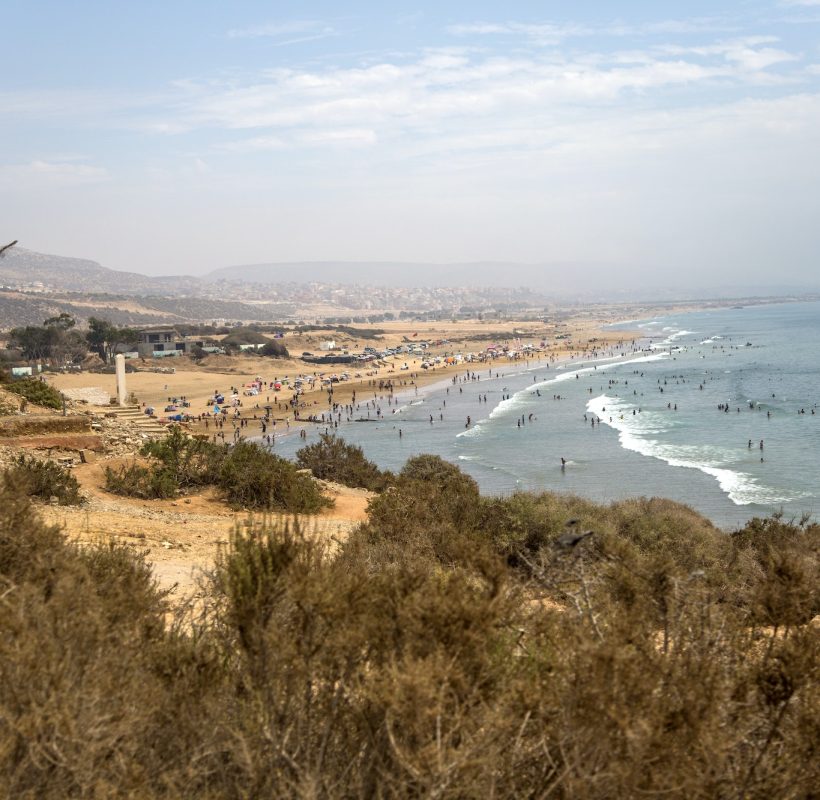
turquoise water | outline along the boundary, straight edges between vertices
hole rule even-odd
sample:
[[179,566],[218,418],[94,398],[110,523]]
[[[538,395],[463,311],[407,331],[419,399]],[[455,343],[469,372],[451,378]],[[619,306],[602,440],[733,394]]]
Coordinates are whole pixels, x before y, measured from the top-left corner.
[[[339,433],[382,467],[398,470],[407,458],[420,452],[438,453],[475,477],[484,492],[505,494],[519,489],[568,491],[602,502],[637,496],[663,496],[688,504],[727,529],[781,509],[790,517],[820,511],[820,303],[791,303],[688,313],[628,323],[612,327],[640,332],[640,343],[618,355],[550,367],[545,363],[506,363],[476,371],[476,379],[421,391],[400,401],[398,409],[380,401],[386,420],[374,423],[341,423]],[[276,438],[275,451],[290,458],[304,442],[295,435]],[[323,427],[308,432],[312,442]]]

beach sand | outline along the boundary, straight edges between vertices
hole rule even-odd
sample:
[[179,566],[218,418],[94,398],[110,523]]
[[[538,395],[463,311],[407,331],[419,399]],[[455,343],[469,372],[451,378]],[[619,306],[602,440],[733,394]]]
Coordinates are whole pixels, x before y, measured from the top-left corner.
[[[424,340],[448,342],[428,347],[424,356],[405,354],[394,357],[385,363],[373,362],[348,365],[316,365],[293,359],[272,359],[253,354],[208,356],[199,366],[186,357],[130,361],[141,371],[127,374],[127,389],[142,407],[152,406],[158,419],[167,416],[164,410],[170,398],[186,398],[190,406],[180,410],[196,416],[210,412],[208,401],[217,392],[229,395],[231,387],[237,388],[242,402],[241,413],[244,418],[263,417],[268,403],[274,406],[272,414],[276,420],[296,424],[288,404],[293,392],[285,385],[281,391],[264,390],[257,396],[243,396],[244,388],[259,377],[266,382],[310,375],[318,378],[348,372],[352,379],[333,385],[332,403],[349,404],[355,392],[357,400],[372,399],[373,394],[385,395],[378,382],[392,381],[394,393],[409,392],[469,371],[487,370],[489,364],[465,363],[452,365],[438,364],[422,370],[422,360],[455,352],[480,353],[493,343],[514,345],[517,336],[521,342],[549,342],[548,350],[532,356],[529,361],[568,358],[594,348],[603,349],[622,338],[635,338],[604,330],[604,325],[613,319],[589,319],[582,317],[546,325],[538,322],[390,322],[372,326],[357,326],[363,329],[376,327],[385,332],[377,339],[359,339],[318,331],[298,334],[289,332],[282,341],[291,354],[317,351],[319,342],[333,334],[339,347],[348,347],[353,352],[370,345],[380,349]],[[46,379],[58,389],[100,388],[113,397],[117,394],[114,374],[84,373],[49,374]],[[319,378],[312,389],[304,385],[300,403],[300,417],[329,410],[328,395]],[[174,374],[150,371],[154,368],[175,368]],[[510,363],[505,357],[493,362],[494,367]],[[253,426],[253,434],[259,433],[258,426]],[[194,423],[193,430],[205,428]],[[570,338],[556,339],[556,334]]]

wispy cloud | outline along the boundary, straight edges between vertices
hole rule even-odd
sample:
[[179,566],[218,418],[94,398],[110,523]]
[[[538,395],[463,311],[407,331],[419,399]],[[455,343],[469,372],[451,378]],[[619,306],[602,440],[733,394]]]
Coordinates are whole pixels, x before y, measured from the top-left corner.
[[615,21],[604,25],[595,25],[570,23],[510,21],[504,22],[477,22],[456,24],[449,27],[449,32],[459,37],[480,36],[519,36],[540,44],[554,44],[570,38],[600,36],[621,37],[732,31],[737,26],[718,17],[698,17],[696,18],[672,19],[636,24]]
[[228,38],[271,38],[276,46],[282,46],[323,39],[339,35],[332,25],[316,20],[293,20],[281,22],[273,22],[241,28],[228,30]]
[[452,25],[448,29],[451,34],[462,37],[504,35],[522,36],[543,43],[557,43],[565,39],[575,36],[584,36],[592,34],[592,29],[586,26],[548,23],[500,22],[475,22]]
[[[427,49],[410,59],[383,61],[358,67],[315,69],[281,69],[268,71],[252,80],[227,84],[187,82],[173,112],[174,122],[194,128],[209,127],[231,130],[267,129],[269,134],[251,139],[250,149],[307,141],[322,141],[321,131],[356,131],[347,138],[366,144],[399,139],[405,136],[434,136],[443,128],[492,124],[497,116],[526,128],[534,118],[572,116],[592,109],[607,110],[613,103],[628,104],[639,98],[642,106],[655,102],[666,106],[669,91],[754,86],[767,81],[771,68],[781,68],[800,59],[780,46],[774,37],[752,36],[698,45],[662,45],[625,53],[602,52],[501,55],[461,48]],[[793,80],[805,79],[805,70],[794,70]],[[346,136],[333,134],[324,139],[329,142]]]
[[[723,105],[754,96],[759,87],[788,86],[788,93],[817,90],[817,73],[794,47],[774,36],[754,33],[724,38],[710,30],[724,24],[713,18],[646,23],[637,28],[659,32],[656,39],[629,38],[626,26],[614,24],[599,29],[576,24],[470,23],[450,29],[457,37],[450,46],[382,53],[380,58],[351,57],[347,66],[326,62],[264,69],[253,72],[191,77],[171,82],[160,92],[142,97],[141,108],[133,97],[112,120],[102,109],[80,104],[86,114],[75,114],[83,126],[114,127],[182,140],[195,131],[199,139],[194,148],[215,169],[208,154],[243,154],[303,150],[313,155],[317,149],[368,148],[400,158],[453,152],[452,142],[467,140],[491,149],[527,146],[551,130],[553,139],[583,120],[635,117],[655,110],[663,116],[699,105]],[[298,35],[320,35],[334,28],[316,19],[275,23],[231,31],[233,37],[267,36],[285,41]],[[616,37],[614,43],[594,39],[543,49],[463,40],[469,35],[509,34],[533,41],[588,35],[604,29]],[[71,97],[11,98],[19,116],[49,114],[70,118]]]
[[772,36],[752,36],[698,46],[680,46],[670,45],[662,46],[659,50],[671,55],[695,55],[706,58],[712,56],[719,56],[748,70],[755,71],[764,70],[777,64],[798,61],[798,56],[781,49],[765,46],[779,42],[779,38]]
[[[422,2],[423,19],[403,19],[386,9],[363,17],[308,9],[287,20],[270,3],[272,17],[239,17],[227,10],[217,30],[221,43],[202,54],[211,34],[176,17],[167,18],[182,46],[145,70],[112,69],[101,81],[71,59],[69,42],[32,44],[31,57],[38,59],[37,81],[10,74],[0,95],[4,116],[0,131],[0,203],[4,223],[27,239],[62,225],[68,242],[111,240],[112,261],[132,268],[156,261],[156,247],[143,254],[134,222],[160,230],[166,262],[207,263],[263,259],[273,251],[285,258],[391,258],[398,252],[419,260],[549,257],[665,261],[686,275],[700,263],[718,275],[735,263],[741,285],[749,263],[785,270],[798,260],[812,276],[820,241],[815,219],[820,189],[820,54],[815,45],[820,0],[766,0],[762,3],[718,3],[699,16],[630,4],[629,17],[565,4],[562,16],[529,16],[537,4],[522,2],[470,10],[445,9],[450,29],[434,28],[443,8]],[[89,25],[85,41],[90,48],[111,26]],[[150,32],[140,29],[134,41],[150,49]],[[11,56],[26,59],[25,42]],[[238,236],[219,236],[228,225]]]

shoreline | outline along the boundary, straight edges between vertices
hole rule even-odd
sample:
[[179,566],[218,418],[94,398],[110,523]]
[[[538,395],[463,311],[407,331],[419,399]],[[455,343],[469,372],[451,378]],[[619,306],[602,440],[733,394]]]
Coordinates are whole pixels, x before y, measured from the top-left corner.
[[[392,401],[392,405],[397,405],[400,401],[423,400],[440,391],[447,389],[465,375],[476,373],[491,372],[490,376],[479,375],[478,380],[484,377],[490,380],[502,379],[508,374],[500,369],[520,368],[515,376],[539,369],[562,371],[557,374],[568,374],[562,370],[577,358],[579,364],[600,363],[617,363],[620,358],[631,354],[626,352],[615,355],[603,355],[598,361],[598,356],[587,351],[561,352],[557,353],[545,351],[540,359],[524,359],[460,364],[447,368],[448,378],[426,372],[415,377],[423,379],[414,383],[415,392],[410,386],[403,386],[402,391],[387,395],[374,395],[370,402],[374,399],[384,401],[389,397]],[[288,439],[303,429],[311,426],[324,427],[326,431],[339,430],[328,421],[298,420],[292,422],[285,432],[276,431],[276,440]],[[392,419],[389,415],[373,418],[372,422],[386,424]],[[631,353],[639,352],[641,340],[633,339]],[[248,438],[249,441],[264,442],[262,434]],[[409,402],[393,412],[394,415],[413,403]],[[350,424],[356,420],[346,420],[345,424]],[[613,353],[611,346],[606,352]],[[477,420],[475,426],[482,421]]]
[[[607,359],[565,354],[545,372],[542,358],[539,385],[563,374],[571,378],[579,367],[582,384],[571,381],[566,386],[570,407],[533,404],[531,377],[511,377],[512,401],[499,400],[500,381],[492,385],[491,406],[477,406],[474,392],[465,386],[464,402],[446,402],[444,428],[439,428],[438,413],[448,381],[433,382],[422,393],[429,407],[409,412],[402,445],[392,442],[389,417],[364,437],[352,428],[337,431],[353,444],[365,446],[365,454],[383,468],[395,470],[411,453],[430,452],[461,465],[480,482],[482,492],[504,495],[517,490],[575,492],[601,503],[636,496],[669,497],[695,508],[726,531],[756,516],[766,517],[785,505],[789,514],[813,510],[814,483],[778,477],[783,457],[791,459],[790,437],[816,434],[816,429],[802,427],[816,416],[810,412],[812,390],[798,402],[805,405],[805,416],[795,416],[794,388],[773,413],[771,427],[763,431],[767,418],[733,414],[731,418],[713,417],[721,396],[735,397],[731,405],[745,407],[744,392],[765,402],[766,374],[753,367],[763,350],[745,348],[747,326],[743,317],[709,317],[711,312],[732,313],[732,307],[706,310],[704,321],[689,322],[690,311],[678,311],[668,316],[681,317],[668,332],[662,315],[653,315],[657,330],[644,332],[624,358]],[[590,438],[579,421],[589,410],[588,403],[602,395],[620,396],[618,405],[641,406],[650,414],[634,429],[631,415],[627,432],[647,441],[639,447],[627,447],[621,440],[621,428],[608,424],[603,413],[597,414],[608,435]],[[549,428],[527,429],[545,449],[532,449],[516,432],[516,412],[546,413]],[[472,432],[485,428],[490,415],[495,421],[480,440],[467,447],[462,427],[465,414],[473,415]],[[766,438],[766,463],[749,458],[745,440]],[[780,339],[771,339],[768,332],[777,330],[777,315],[768,314],[760,347],[782,347]],[[504,371],[540,372],[537,361],[497,364],[499,378]],[[558,456],[579,459],[581,463],[559,475]],[[668,394],[659,397],[655,378],[669,379]],[[680,417],[667,410],[667,399],[682,403]],[[436,418],[436,435],[425,425],[430,411]],[[296,448],[290,440],[280,454],[291,458]],[[735,387],[733,374],[749,376],[742,387]],[[657,433],[642,426],[656,426],[651,414],[664,421]],[[516,442],[521,442],[520,470],[515,464]],[[682,378],[692,386],[675,389],[676,378]],[[633,399],[633,385],[648,397]],[[576,386],[591,387],[595,394],[580,393]],[[600,382],[590,369],[598,364]],[[701,396],[697,383],[708,381]],[[540,387],[545,400],[553,393]],[[793,304],[777,304],[786,310]]]
[[[277,391],[265,388],[256,396],[242,395],[247,385],[259,377],[268,382],[307,376],[315,378],[317,383],[309,389],[305,383],[299,398],[299,416],[326,413],[334,406],[350,404],[355,393],[357,401],[366,394],[388,395],[392,384],[392,397],[413,396],[416,390],[428,393],[438,384],[444,385],[455,376],[490,368],[494,371],[523,361],[500,358],[491,361],[433,365],[428,371],[419,366],[424,359],[456,352],[477,354],[486,351],[487,340],[507,341],[532,324],[505,320],[497,324],[391,323],[382,336],[383,346],[392,346],[416,335],[415,329],[432,339],[442,338],[445,343],[431,348],[422,356],[399,355],[378,365],[374,362],[358,365],[329,365],[325,370],[293,359],[279,360],[247,356],[209,358],[204,365],[141,362],[152,367],[127,374],[126,383],[129,394],[135,395],[140,408],[153,407],[159,422],[167,418],[163,408],[174,398],[185,399],[191,406],[178,409],[196,418],[211,412],[207,402],[217,390],[228,396],[230,386],[238,390],[241,418],[248,421],[241,430],[261,433],[261,419],[265,414],[264,405],[273,405],[272,416],[277,422],[277,436],[283,435],[282,429],[305,427],[317,423],[295,419],[290,402],[294,393],[290,387]],[[606,331],[610,318],[569,318],[548,329],[540,325],[519,335],[529,340],[544,338],[549,342],[547,349],[539,353],[540,361],[563,362],[630,337],[630,331]],[[58,390],[99,388],[113,396],[115,392],[115,377],[110,374],[76,373],[48,373],[45,378]],[[213,435],[213,416],[189,421],[185,427],[193,433]],[[331,396],[320,383],[321,377],[344,373],[360,373],[360,377],[333,384]],[[292,351],[304,347],[306,339],[285,341]],[[234,417],[230,413],[219,432],[233,428]],[[165,366],[175,366],[175,374],[155,372]],[[399,369],[406,362],[409,370]],[[107,408],[99,405],[102,414]]]

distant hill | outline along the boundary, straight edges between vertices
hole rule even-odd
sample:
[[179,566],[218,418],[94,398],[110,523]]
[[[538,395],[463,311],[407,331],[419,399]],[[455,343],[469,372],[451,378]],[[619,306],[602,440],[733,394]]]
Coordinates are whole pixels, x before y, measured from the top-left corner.
[[622,265],[593,262],[555,261],[532,263],[489,261],[458,263],[430,263],[387,261],[360,262],[340,261],[313,261],[309,262],[274,262],[238,265],[217,269],[205,275],[203,281],[213,283],[271,285],[286,283],[323,283],[398,288],[419,288],[471,287],[477,289],[514,289],[519,287],[560,302],[597,303],[646,301],[678,302],[702,298],[763,297],[799,296],[818,293],[818,285],[770,284],[729,284],[724,286],[702,285],[690,282],[688,277],[659,268],[652,270]]
[[194,277],[152,277],[109,269],[92,260],[37,253],[24,248],[14,247],[0,257],[0,286],[9,286],[19,290],[0,290],[0,330],[20,325],[39,324],[45,319],[63,312],[70,314],[82,323],[90,316],[102,317],[120,325],[140,325],[220,319],[234,319],[268,321],[279,319],[292,309],[279,305],[254,305],[235,300],[209,296],[201,290],[209,285]]
[[427,263],[392,261],[350,262],[345,261],[277,262],[237,265],[217,269],[203,277],[187,276],[156,277],[110,269],[92,260],[39,253],[15,245],[0,257],[0,286],[13,287],[0,293],[0,328],[40,321],[64,310],[82,320],[91,315],[106,316],[124,325],[219,319],[273,321],[300,314],[311,316],[360,316],[388,310],[428,311],[437,309],[537,307],[549,302],[568,304],[692,301],[701,298],[784,297],[817,293],[817,287],[735,286],[701,288],[686,283],[686,277],[657,270],[654,278],[635,284],[630,269],[601,264],[573,262],[517,263],[513,262]]
[[128,294],[168,294],[191,293],[200,280],[193,277],[150,277],[136,273],[119,271],[105,267],[92,260],[39,253],[17,246],[5,252],[0,260],[0,285],[30,286],[38,282],[52,290],[65,291]]
[[169,324],[227,319],[266,322],[277,321],[294,310],[284,304],[252,305],[235,301],[221,301],[204,298],[165,298],[157,297],[89,295],[78,293],[53,294],[43,293],[30,294],[0,290],[0,330],[26,325],[38,325],[48,318],[66,312],[83,324],[92,316],[101,317],[119,325],[138,325]]
[[27,325],[41,325],[44,320],[62,313],[68,313],[82,324],[91,316],[104,318],[118,325],[141,325],[166,324],[180,321],[180,317],[175,317],[149,308],[137,307],[123,308],[114,301],[107,303],[103,302],[75,304],[64,298],[46,294],[26,295],[0,291],[0,330]]
[[205,281],[243,282],[264,285],[270,285],[285,282],[311,282],[396,287],[455,287],[459,286],[506,287],[526,286],[541,290],[549,281],[550,276],[559,273],[563,265],[520,264],[505,262],[431,263],[389,261],[373,262],[318,261],[314,262],[276,262],[230,266],[214,270],[203,277]]

